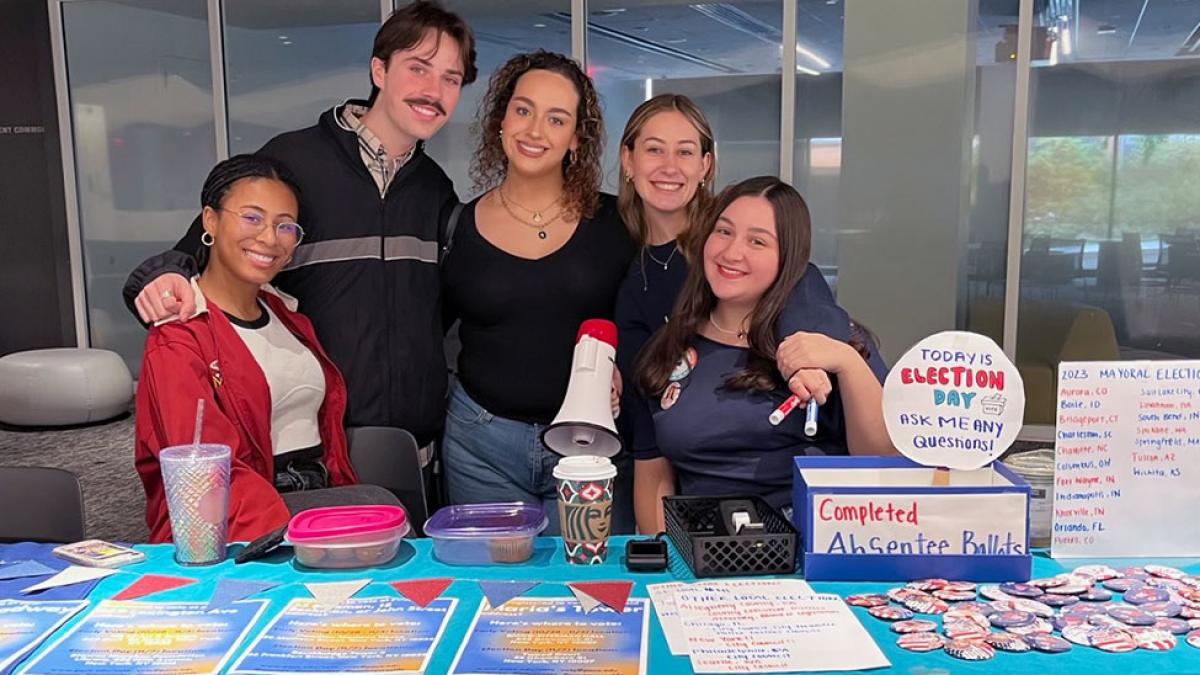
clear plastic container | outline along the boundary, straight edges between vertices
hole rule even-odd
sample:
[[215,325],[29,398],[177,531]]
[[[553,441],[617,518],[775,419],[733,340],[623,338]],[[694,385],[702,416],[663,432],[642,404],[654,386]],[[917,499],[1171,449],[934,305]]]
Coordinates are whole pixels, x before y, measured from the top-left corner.
[[1030,486],[1030,512],[1029,516],[1030,544],[1034,547],[1050,547],[1053,521],[1054,455],[1054,448],[1043,448],[1012,454],[1004,459],[1003,463],[1028,482]]
[[442,563],[464,565],[488,565],[496,563],[522,563],[532,558],[535,538],[549,525],[542,505],[519,502],[458,505],[445,507],[437,511],[425,524],[425,534],[433,539],[435,557]]
[[402,507],[385,505],[359,505],[326,507],[302,511],[289,522],[287,538],[294,548],[296,559],[301,565],[317,568],[358,568],[385,564],[395,557],[402,539],[410,530],[406,512]]

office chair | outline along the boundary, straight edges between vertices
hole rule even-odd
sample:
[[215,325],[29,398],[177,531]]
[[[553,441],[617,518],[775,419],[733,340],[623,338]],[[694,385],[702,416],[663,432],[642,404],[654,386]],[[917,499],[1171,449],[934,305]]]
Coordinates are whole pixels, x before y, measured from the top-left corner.
[[83,497],[79,482],[75,474],[62,469],[42,467],[0,467],[0,542],[32,541],[69,543],[84,540],[85,522]]

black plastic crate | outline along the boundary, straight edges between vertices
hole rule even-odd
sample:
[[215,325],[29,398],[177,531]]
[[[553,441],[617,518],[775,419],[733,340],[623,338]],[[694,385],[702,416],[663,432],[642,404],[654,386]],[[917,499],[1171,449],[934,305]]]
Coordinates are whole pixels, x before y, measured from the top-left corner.
[[[776,510],[757,497],[728,496],[718,497],[697,497],[676,496],[663,498],[667,532],[675,547],[697,577],[781,574],[793,574],[796,568],[797,533],[793,526]],[[747,499],[754,504],[764,524],[764,531],[740,535],[724,535],[719,504],[725,499]]]

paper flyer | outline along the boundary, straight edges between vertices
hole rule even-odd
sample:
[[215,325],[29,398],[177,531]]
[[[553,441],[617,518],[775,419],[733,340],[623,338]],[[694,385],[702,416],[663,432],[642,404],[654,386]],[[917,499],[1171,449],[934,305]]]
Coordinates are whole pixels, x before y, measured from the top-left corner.
[[28,601],[0,600],[0,673],[5,673],[27,653],[38,646],[55,630],[86,605],[86,601]]
[[246,600],[206,612],[206,602],[161,603],[105,600],[22,670],[22,675],[95,675],[139,673],[170,675],[202,675],[219,673],[232,653],[240,644],[267,604],[267,600]]
[[602,605],[587,614],[575,598],[532,598],[520,597],[508,601],[500,608],[492,608],[485,600],[480,607],[451,669],[453,675],[642,675],[646,672],[648,605],[647,599],[630,598],[622,614]]
[[1195,488],[1200,466],[1200,410],[1195,407],[1200,393],[1200,361],[1097,361],[1093,362],[1063,362],[1059,365],[1053,484],[1051,543],[1053,557],[1192,557],[1200,555],[1200,530],[1195,525],[1195,514],[1200,505],[1200,493]]
[[423,607],[405,598],[387,596],[351,599],[335,607],[326,606],[311,598],[294,598],[254,641],[233,667],[232,672],[249,674],[302,673],[423,673],[458,602],[452,598],[440,598]]
[[680,623],[674,595],[679,591],[687,589],[706,589],[725,592],[739,591],[776,592],[798,595],[808,595],[814,592],[805,580],[793,579],[770,580],[734,579],[733,580],[698,582],[690,584],[679,582],[671,582],[647,585],[647,590],[651,598],[662,629],[672,655],[685,656],[689,654],[687,638]]
[[880,649],[840,597],[834,594],[805,594],[690,588],[675,592],[681,626],[688,639],[692,669],[697,673],[796,672],[861,670],[890,666]]

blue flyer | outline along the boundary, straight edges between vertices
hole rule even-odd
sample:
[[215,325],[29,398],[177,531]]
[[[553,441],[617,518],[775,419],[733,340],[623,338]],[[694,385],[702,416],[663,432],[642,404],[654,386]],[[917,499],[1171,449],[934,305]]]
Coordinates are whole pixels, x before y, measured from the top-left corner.
[[132,672],[165,675],[205,675],[218,673],[255,623],[267,604],[267,600],[245,600],[207,611],[205,602],[160,603],[129,601],[104,601],[39,655],[22,671],[20,675],[126,675]]
[[312,598],[295,598],[272,621],[235,664],[232,672],[248,674],[321,673],[419,673],[424,671],[457,603],[454,598],[438,598],[423,608],[404,597],[378,597],[353,598],[333,607],[320,605]]
[[51,547],[45,544],[25,542],[10,544],[0,544],[0,566],[7,567],[23,563],[36,562],[50,569],[44,576],[26,577],[0,579],[0,599],[30,600],[84,600],[100,581],[96,580],[52,588],[37,592],[36,597],[21,593],[24,588],[47,579],[52,575],[62,571],[73,564],[52,554]]
[[646,667],[648,616],[646,599],[630,598],[622,614],[602,605],[587,613],[575,598],[520,597],[508,601],[498,608],[492,608],[485,600],[477,613],[451,670],[454,675],[644,675]]
[[32,601],[0,600],[0,673],[8,673],[13,665],[19,662],[22,656],[38,646],[55,630],[86,605],[86,601]]

